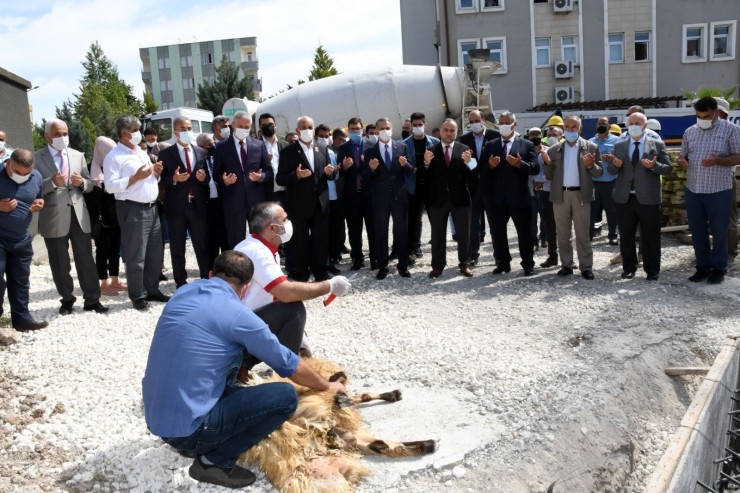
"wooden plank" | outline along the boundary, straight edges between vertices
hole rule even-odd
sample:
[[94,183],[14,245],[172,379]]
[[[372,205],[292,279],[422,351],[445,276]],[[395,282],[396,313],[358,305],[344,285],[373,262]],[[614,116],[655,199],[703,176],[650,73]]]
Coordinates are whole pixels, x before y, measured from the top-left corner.
[[708,367],[673,367],[667,368],[665,370],[666,375],[671,376],[698,375],[705,375],[709,372],[710,368]]

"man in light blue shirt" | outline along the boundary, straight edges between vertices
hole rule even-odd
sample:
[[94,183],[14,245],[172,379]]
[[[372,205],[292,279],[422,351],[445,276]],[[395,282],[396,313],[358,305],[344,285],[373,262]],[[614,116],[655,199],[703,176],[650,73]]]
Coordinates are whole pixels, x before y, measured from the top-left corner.
[[[601,229],[595,225],[602,222],[602,213],[606,212],[608,227],[608,239],[610,245],[618,245],[617,234],[617,222],[614,202],[612,197],[616,176],[606,172],[606,166],[604,172],[601,176],[593,178],[594,184],[595,199],[591,204],[591,215],[590,238],[592,241],[595,233]],[[611,159],[615,145],[620,139],[609,132],[610,125],[608,117],[602,116],[597,121],[597,134],[589,140],[597,145],[603,160],[608,163]]]
[[254,474],[236,464],[237,457],[277,428],[293,414],[298,403],[294,387],[287,383],[274,383],[245,387],[233,385],[243,357],[244,349],[267,364],[280,376],[289,378],[300,385],[318,390],[345,393],[344,386],[336,382],[328,382],[290,350],[280,344],[267,325],[239,301],[246,292],[254,270],[252,263],[243,253],[228,250],[215,259],[211,279],[187,285],[178,290],[164,309],[155,329],[142,386],[145,417],[149,430],[182,453],[196,456],[188,474],[196,480],[233,488],[245,487],[255,481]]

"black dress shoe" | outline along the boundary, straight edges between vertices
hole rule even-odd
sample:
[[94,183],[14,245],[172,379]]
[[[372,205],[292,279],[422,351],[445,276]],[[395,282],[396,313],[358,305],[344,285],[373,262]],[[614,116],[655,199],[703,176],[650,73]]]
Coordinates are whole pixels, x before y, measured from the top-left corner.
[[412,266],[416,264],[416,258],[414,255],[410,255],[407,260],[407,265]]
[[168,277],[162,272],[160,272],[159,277],[159,281],[161,282],[168,281]]
[[350,250],[344,245],[342,245],[341,249],[341,253],[344,254],[349,254],[350,252]]
[[398,257],[397,251],[393,250],[392,250],[388,257],[389,260],[396,260]]
[[691,282],[701,282],[705,280],[709,279],[710,275],[711,275],[711,271],[707,270],[703,270],[697,269],[697,270],[694,275],[693,275],[687,279]]
[[708,285],[709,284],[719,284],[723,282],[725,274],[723,271],[717,270],[712,270],[707,280]]
[[99,301],[89,305],[85,305],[82,310],[89,311],[96,311],[94,312],[101,314],[109,312],[109,308],[104,306]]
[[146,297],[146,301],[164,302],[165,303],[169,301],[171,297],[160,292],[155,292],[157,293],[148,294]]
[[416,258],[421,258],[423,255],[423,253],[420,248],[417,248],[413,250],[412,253]]
[[335,275],[341,274],[341,270],[337,268],[334,264],[331,264],[327,266],[327,271],[332,274]]
[[557,275],[563,277],[568,276],[573,274],[573,269],[568,267],[562,267],[557,273]]
[[255,482],[256,476],[249,470],[238,465],[234,465],[234,467],[227,470],[214,465],[206,465],[201,462],[200,457],[196,457],[189,470],[190,477],[200,482],[209,483],[234,489],[243,488],[250,485]]
[[404,278],[409,278],[412,276],[407,268],[406,269],[398,268],[398,275]]
[[499,264],[492,272],[492,274],[497,275],[510,272],[511,268],[510,269],[510,264]]
[[624,279],[633,279],[635,276],[635,271],[627,272],[626,271],[621,274],[621,278]]
[[133,302],[133,307],[137,310],[143,311],[148,309],[150,305],[149,304],[145,299],[141,298],[134,301]]
[[37,330],[45,328],[49,325],[47,321],[37,321],[33,320],[30,324],[14,327],[15,331],[23,332]]
[[71,302],[62,302],[60,307],[59,310],[59,314],[62,315],[67,315],[72,314],[73,310],[74,301],[69,301]]
[[583,278],[588,280],[592,280],[594,279],[594,275],[592,271],[590,270],[586,270],[581,272],[581,274]]
[[432,278],[437,278],[441,276],[443,271],[443,269],[434,269],[430,272],[429,277]]
[[545,268],[553,267],[558,265],[558,261],[557,257],[548,257],[545,261],[540,264],[540,267]]
[[351,270],[355,271],[365,267],[365,264],[363,260],[361,259],[354,261],[351,267]]
[[389,272],[390,271],[386,268],[381,268],[383,269],[379,269],[378,273],[376,275],[376,279],[381,280],[385,279],[387,276]]
[[618,246],[619,244],[619,243],[618,239],[610,239],[609,241],[609,245],[614,246]]
[[452,235],[452,240],[453,242],[457,242],[457,235],[455,234],[456,235]]
[[534,274],[534,268],[532,267],[528,267],[530,268],[524,268],[524,275],[527,276],[533,276]]
[[659,274],[657,273],[648,273],[646,279],[649,281],[655,281],[659,279]]

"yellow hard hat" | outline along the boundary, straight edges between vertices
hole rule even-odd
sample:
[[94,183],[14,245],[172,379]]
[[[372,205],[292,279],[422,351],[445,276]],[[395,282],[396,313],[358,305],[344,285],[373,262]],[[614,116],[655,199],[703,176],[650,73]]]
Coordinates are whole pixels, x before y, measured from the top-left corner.
[[622,131],[618,124],[611,124],[610,127],[609,131],[610,133],[615,135],[620,136],[622,135]]
[[547,126],[564,126],[564,123],[563,118],[557,115],[553,115],[547,122]]

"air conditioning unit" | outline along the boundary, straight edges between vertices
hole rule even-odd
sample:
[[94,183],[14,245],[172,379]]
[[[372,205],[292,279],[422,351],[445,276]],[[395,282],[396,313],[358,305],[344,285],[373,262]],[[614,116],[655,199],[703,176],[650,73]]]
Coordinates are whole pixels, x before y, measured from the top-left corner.
[[554,76],[556,79],[571,78],[574,76],[574,64],[572,60],[562,60],[560,61],[556,61],[554,65]]
[[555,102],[563,104],[568,103],[574,103],[574,90],[573,86],[561,86],[555,88]]
[[573,0],[553,0],[553,13],[564,13],[573,11]]

